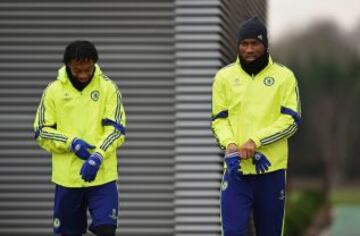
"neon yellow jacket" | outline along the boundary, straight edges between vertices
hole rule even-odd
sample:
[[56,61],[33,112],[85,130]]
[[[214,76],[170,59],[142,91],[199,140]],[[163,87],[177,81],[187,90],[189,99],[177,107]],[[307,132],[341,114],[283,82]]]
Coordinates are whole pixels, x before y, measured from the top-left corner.
[[[301,113],[300,102],[296,78],[292,71],[282,65],[273,62],[269,56],[269,62],[267,66],[255,76],[253,77],[246,73],[240,66],[239,59],[234,63],[227,66],[219,70],[216,75],[213,83],[212,92],[212,130],[221,148],[225,150],[228,144],[234,143],[240,146],[251,138],[256,144],[257,150],[265,155],[271,163],[268,172],[287,168],[288,152],[288,146],[287,139],[296,132],[298,125],[301,121]],[[246,160],[241,160],[241,169],[244,174],[257,174],[251,158]]]
[[[36,140],[42,148],[52,153],[52,181],[57,184],[67,187],[83,187],[100,185],[118,179],[116,150],[124,141],[125,114],[123,106],[121,94],[116,84],[103,74],[97,64],[94,76],[89,84],[81,92],[74,88],[69,79],[66,72],[65,66],[59,69],[57,80],[50,83],[44,92],[35,117],[34,126]],[[90,183],[84,182],[79,174],[84,161],[68,150],[74,137],[80,138],[97,147],[90,152],[98,152],[103,156],[103,160],[95,180]]]

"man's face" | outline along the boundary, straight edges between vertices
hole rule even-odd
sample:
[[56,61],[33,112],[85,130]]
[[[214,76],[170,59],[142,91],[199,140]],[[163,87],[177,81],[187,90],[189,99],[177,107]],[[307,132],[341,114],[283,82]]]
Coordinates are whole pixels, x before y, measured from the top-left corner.
[[93,74],[95,67],[95,65],[93,61],[89,59],[83,60],[79,60],[73,59],[67,65],[70,69],[73,77],[78,81],[82,83],[84,83],[88,82],[91,78]]
[[266,48],[265,47],[259,40],[255,39],[245,39],[241,41],[238,48],[240,58],[241,58],[247,62],[251,62],[262,56],[265,52]]

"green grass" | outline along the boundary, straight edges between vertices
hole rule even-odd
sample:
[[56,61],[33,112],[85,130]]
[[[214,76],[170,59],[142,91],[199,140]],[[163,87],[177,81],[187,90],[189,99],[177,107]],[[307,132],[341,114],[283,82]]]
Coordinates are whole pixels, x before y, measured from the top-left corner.
[[339,188],[335,189],[331,195],[331,196],[330,200],[333,205],[345,204],[360,205],[360,189],[359,187],[355,188],[354,187],[350,188],[351,187],[347,187],[345,188]]

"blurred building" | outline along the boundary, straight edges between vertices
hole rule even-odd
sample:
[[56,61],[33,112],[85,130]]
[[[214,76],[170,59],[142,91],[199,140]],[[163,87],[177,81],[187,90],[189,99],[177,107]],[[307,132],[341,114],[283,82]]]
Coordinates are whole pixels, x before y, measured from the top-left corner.
[[210,129],[211,89],[212,79],[219,68],[234,60],[236,53],[236,34],[240,21],[257,14],[264,22],[266,18],[266,0],[121,0],[88,1],[82,0],[35,0],[2,0],[0,4],[0,197],[0,235],[50,235],[52,224],[52,206],[54,186],[50,183],[51,162],[50,155],[39,148],[33,139],[32,121],[43,90],[49,82],[55,79],[57,71],[61,64],[63,50],[70,41],[84,39],[94,42],[98,49],[102,68],[119,86],[123,94],[128,123],[126,144],[119,152],[119,170],[120,214],[118,234],[128,236],[142,235],[211,236],[220,235],[219,200],[220,181],[222,174],[222,159]]

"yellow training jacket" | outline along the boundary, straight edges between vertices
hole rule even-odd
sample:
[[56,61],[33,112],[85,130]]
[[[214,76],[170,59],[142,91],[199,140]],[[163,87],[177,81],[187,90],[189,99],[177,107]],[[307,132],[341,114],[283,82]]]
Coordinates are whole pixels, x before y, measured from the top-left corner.
[[[52,153],[52,181],[57,184],[67,187],[83,187],[100,185],[118,179],[116,149],[124,142],[125,117],[121,94],[116,84],[103,74],[97,64],[94,76],[89,84],[81,92],[74,88],[66,73],[65,66],[59,69],[57,80],[49,84],[45,90],[38,108],[34,123],[35,137],[40,146],[44,149]],[[98,152],[103,156],[103,160],[95,180],[90,183],[84,182],[79,174],[84,161],[79,158],[73,153],[69,151],[69,147],[74,137],[80,138],[97,147],[89,152]]]
[[[292,71],[282,65],[273,62],[269,56],[269,62],[267,66],[255,76],[251,76],[242,69],[238,58],[235,63],[229,65],[219,70],[214,79],[212,91],[212,129],[214,134],[222,149],[226,149],[228,144],[234,143],[240,146],[251,138],[256,144],[257,150],[265,155],[271,163],[268,172],[287,168],[288,152],[288,146],[287,139],[295,133],[301,120],[301,112],[299,94],[296,79]],[[241,160],[241,169],[244,174],[257,174],[251,158],[246,160]]]

